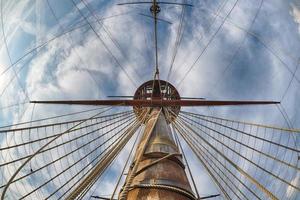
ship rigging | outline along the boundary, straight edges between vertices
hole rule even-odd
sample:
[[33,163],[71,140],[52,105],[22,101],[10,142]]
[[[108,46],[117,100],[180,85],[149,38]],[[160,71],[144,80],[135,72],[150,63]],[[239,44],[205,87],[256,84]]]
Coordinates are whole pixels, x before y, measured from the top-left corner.
[[[181,96],[178,89],[192,70],[199,59],[205,52],[238,3],[238,0],[234,1],[225,17],[215,15],[221,18],[221,24],[204,45],[203,50],[178,81],[176,86],[169,80],[183,35],[184,16],[189,9],[194,9],[193,1],[136,1],[117,3],[116,7],[147,6],[149,13],[138,13],[142,17],[150,18],[152,25],[153,52],[151,73],[146,81],[137,86],[137,81],[131,74],[105,40],[106,37],[121,52],[121,46],[103,22],[97,15],[86,0],[78,2],[71,0],[72,5],[88,28],[103,46],[112,61],[136,88],[134,94],[123,95],[114,93],[105,99],[68,99],[50,100],[46,98],[32,99],[25,88],[21,87],[30,105],[39,106],[62,106],[73,105],[90,107],[81,111],[36,119],[0,127],[1,147],[0,173],[3,177],[0,186],[1,199],[106,199],[115,200],[172,199],[189,200],[212,199],[282,199],[286,198],[295,199],[300,198],[299,138],[300,130],[291,126],[284,110],[280,110],[289,127],[283,127],[249,122],[217,116],[213,113],[199,113],[196,109],[228,106],[254,109],[258,106],[281,106],[281,100],[217,99],[192,96]],[[172,24],[173,22],[159,15],[167,10],[162,6],[170,6],[180,11],[174,51],[171,57],[171,63],[168,73],[163,75],[167,80],[161,79],[163,54],[159,49],[160,39],[158,23]],[[196,182],[199,178],[191,168],[187,148],[211,179],[219,193],[202,195]],[[96,195],[90,191],[106,192],[101,188],[101,179],[105,176],[118,176],[110,196]],[[25,57],[58,38],[79,28],[66,29],[58,22],[63,33],[58,35],[25,54]],[[107,173],[118,159],[126,157],[118,174]],[[14,67],[23,57],[16,61],[10,59],[11,65],[1,73],[4,74]],[[49,8],[55,19],[59,21],[54,9],[47,0]],[[95,22],[91,21],[84,11],[88,11]],[[99,32],[96,25],[100,25],[105,34]],[[130,149],[125,156],[121,153],[126,148]],[[8,50],[5,32],[3,30],[3,37]],[[224,1],[220,8],[224,8],[228,2]],[[251,36],[259,40],[258,36],[252,33]],[[296,72],[290,72],[296,80]],[[264,2],[261,0],[259,6],[259,11]],[[3,4],[1,17],[3,27]],[[35,111],[33,107],[31,117]],[[122,52],[125,58],[126,53]]]

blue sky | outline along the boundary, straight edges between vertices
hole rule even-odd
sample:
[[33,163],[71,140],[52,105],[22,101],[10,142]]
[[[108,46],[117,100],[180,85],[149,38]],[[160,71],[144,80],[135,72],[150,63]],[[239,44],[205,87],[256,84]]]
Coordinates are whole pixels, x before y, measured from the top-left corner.
[[[125,1],[108,1],[86,0],[93,13],[88,10],[83,3],[75,0],[76,5],[92,25],[121,65],[118,64],[86,23],[71,0],[35,0],[25,0],[21,1],[1,0],[1,14],[2,18],[0,40],[0,108],[28,101],[27,94],[30,100],[63,99],[93,99],[104,98],[108,95],[132,95],[138,85],[152,78],[154,64],[152,19],[139,15],[139,13],[150,14],[148,6],[144,5],[134,6],[117,6],[116,4]],[[184,20],[184,31],[169,81],[176,86],[182,96],[203,97],[210,99],[267,100],[282,101],[281,105],[288,116],[290,126],[300,129],[300,69],[298,69],[300,54],[300,2],[296,0],[264,0],[261,5],[261,0],[239,0],[225,22],[223,20],[237,0],[207,0],[205,1],[187,1],[193,4],[194,8],[187,8]],[[159,62],[161,78],[166,80],[172,57],[180,18],[181,6],[162,6],[160,17],[173,23],[158,22],[159,42]],[[258,106],[256,107],[234,107],[203,109],[196,110],[202,113],[211,113],[217,116],[279,126],[287,127],[287,123],[276,106]],[[0,126],[31,119],[33,105],[27,104],[0,110]],[[34,111],[34,119],[83,109],[75,106],[44,106],[36,105]],[[78,25],[83,26],[52,41],[47,45],[36,50],[19,60],[25,54],[35,47]],[[202,170],[198,170],[203,180],[199,185],[211,182]],[[103,17],[104,26],[94,21]],[[190,67],[190,72],[182,82],[180,82]],[[198,163],[193,163],[193,168],[197,171]],[[7,49],[4,41],[3,31],[7,44]],[[17,72],[19,78],[14,78]],[[214,34],[219,29],[218,34]]]

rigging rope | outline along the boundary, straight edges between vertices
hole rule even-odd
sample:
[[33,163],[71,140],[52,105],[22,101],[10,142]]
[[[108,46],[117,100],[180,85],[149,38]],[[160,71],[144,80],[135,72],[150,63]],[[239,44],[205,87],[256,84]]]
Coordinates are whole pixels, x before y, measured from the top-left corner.
[[[37,191],[44,186],[49,183],[49,182],[54,180],[54,179],[62,174],[68,170],[72,167],[74,166],[74,164],[80,163],[83,159],[87,157],[87,156],[86,156],[82,158],[77,161],[73,164],[71,165],[68,165],[68,167],[59,173],[58,173],[53,177],[46,182],[41,185],[33,190],[29,193],[28,193],[20,199],[24,199],[25,198],[36,191]],[[73,151],[65,155],[64,156],[64,157],[70,154],[71,153],[75,152],[77,150],[73,150]],[[85,146],[90,143],[94,141],[91,141],[85,145],[83,146]],[[56,160],[49,163],[51,164],[55,162],[56,162]],[[98,148],[96,148],[92,151],[93,152]],[[112,135],[112,137],[111,138],[115,136],[116,135]],[[108,142],[110,140],[109,138]],[[101,144],[100,148],[102,146]],[[82,147],[81,145],[80,149]],[[91,152],[89,154],[86,155],[89,155]]]
[[[119,136],[114,142],[107,146],[103,152],[103,153],[102,153],[91,161],[88,165],[83,166],[75,175],[64,184],[57,188],[51,195],[52,196],[48,196],[47,199],[54,195],[56,193],[62,188],[67,185],[71,181],[89,166],[90,164],[95,162],[104,152],[110,149],[111,149],[111,145],[115,145],[115,143],[119,141],[124,135],[125,134],[123,134]],[[72,188],[82,180],[93,168],[91,167],[88,171],[83,174],[74,184],[69,187],[70,188]],[[59,198],[59,199],[61,198],[69,192],[70,192],[69,190],[65,190],[65,191]],[[102,145],[97,147],[92,151],[96,150],[106,143],[106,142],[102,144],[100,144]],[[123,130],[119,130],[116,134],[111,137],[113,137],[121,132]],[[131,125],[135,122],[133,121],[128,125]],[[80,163],[81,160],[77,162]],[[108,140],[107,141],[108,143]]]
[[[0,127],[0,132],[1,130],[1,129],[14,127],[15,126],[27,124],[32,124],[34,122],[39,122],[49,120],[60,118],[68,116],[72,116],[74,115],[81,114],[93,111],[100,110],[104,109],[109,107],[110,106],[106,106],[104,107],[100,107],[99,109],[99,107],[92,109],[86,110],[70,113],[59,115],[55,115],[57,116],[50,117],[39,119],[32,120],[24,122],[15,123],[11,125],[8,125]],[[48,121],[47,123],[49,123]]]
[[[225,20],[225,22],[245,32],[249,35],[256,39],[259,43],[263,45],[270,53],[278,59],[289,72],[293,77],[294,72],[293,71],[286,62],[283,61],[283,60],[278,54],[274,47],[271,46],[270,43],[262,39],[258,34],[247,29],[239,25],[234,22],[229,18],[223,17],[225,16],[218,15],[212,11],[211,11],[213,15],[217,16],[219,18],[223,21]],[[290,55],[287,53],[284,54],[287,56],[295,62],[297,67],[300,62],[299,58],[295,58]],[[294,76],[294,78],[300,85],[300,79],[296,76]]]
[[[7,40],[4,28],[3,11],[3,0],[1,0],[1,6],[0,4],[1,8],[1,24],[3,37],[4,43],[6,49],[10,64],[12,65],[13,62],[11,57],[7,42]],[[17,79],[17,81],[20,87],[26,98],[30,101],[30,99],[28,93],[28,92],[21,83],[20,79],[19,78],[15,69],[13,69],[14,74]],[[2,97],[6,89],[6,86],[1,93],[0,97]]]
[[291,86],[294,79],[296,75],[296,71],[297,72],[300,65],[300,57],[298,63],[298,64],[295,69],[290,80],[288,85],[281,98],[280,102],[284,102],[283,101],[287,94],[290,88],[290,86]]
[[175,140],[180,149],[180,150],[182,154],[188,170],[190,175],[191,181],[192,179],[193,186],[197,196],[196,196],[198,200],[200,197],[197,187],[195,183],[195,181],[193,177],[193,174],[192,173],[186,157],[180,141],[178,136],[177,133],[174,133],[175,137]]
[[[202,159],[202,158],[198,156],[200,155],[196,153],[196,155],[201,163],[202,163],[205,169],[206,169],[210,176],[214,181],[217,185],[219,190],[226,196],[224,197],[228,200],[230,200],[230,198],[225,189],[224,188],[217,179],[215,175],[213,174],[211,170],[213,168],[209,168]],[[174,126],[179,133],[181,134],[182,130],[177,126],[176,122],[173,122]],[[195,153],[194,149],[193,148],[193,144],[191,144],[187,141],[186,141],[190,146],[194,152]],[[183,134],[182,137],[184,138]]]
[[[92,131],[93,132],[107,127],[114,124],[115,123],[122,121],[125,119],[128,119],[128,117],[132,117],[134,115],[132,114],[128,114],[124,115],[121,115],[110,119],[88,125],[80,127],[81,128],[74,129],[68,133],[84,129],[97,125],[116,119],[120,119],[102,127]],[[13,145],[0,148],[0,152],[1,151],[22,146],[38,142],[44,140],[52,138],[58,135],[60,133],[38,139],[32,140],[27,141],[29,142],[25,142]],[[88,132],[84,134],[67,142],[66,143],[73,141],[79,138],[83,137],[87,135],[92,132]],[[57,145],[57,146],[52,147],[50,148],[55,148],[59,146]],[[98,119],[100,118],[96,118],[94,119]],[[82,121],[81,119],[79,122]],[[44,152],[46,151],[41,151]],[[43,127],[45,127],[44,125]],[[47,150],[49,150],[48,148]],[[1,167],[1,163],[0,165]],[[23,158],[24,160],[24,157]]]
[[[225,68],[221,73],[221,77],[217,79],[218,81],[214,84],[213,89],[213,90],[221,83],[224,78],[226,73],[232,65],[234,61],[240,52],[244,43],[245,43],[246,38],[247,34],[247,31],[246,33],[236,49],[233,54],[231,58],[230,57],[230,61]],[[260,2],[257,10],[247,30],[248,31],[250,31],[256,20],[260,12],[264,2],[264,0],[260,0]],[[217,15],[214,16],[217,17]]]
[[183,5],[181,11],[179,26],[178,25],[177,33],[175,41],[175,45],[173,53],[171,58],[171,62],[167,76],[167,85],[169,80],[169,79],[171,75],[171,71],[172,71],[176,56],[177,56],[178,50],[179,47],[181,43],[184,30],[184,18],[186,10],[186,6]]
[[82,12],[80,8],[78,6],[74,1],[75,0],[71,0],[71,1],[79,13],[87,23],[91,29],[95,34],[98,39],[105,48],[110,55],[114,60],[119,68],[124,72],[127,77],[131,82],[133,85],[137,87],[137,86],[136,82],[132,79],[124,67],[119,61],[115,55],[112,52],[107,45],[100,36],[92,25],[87,18]]
[[[73,27],[72,27],[68,30],[66,30],[66,31],[56,35],[48,40],[36,46],[27,52],[22,56],[19,58],[8,67],[2,72],[0,73],[0,77],[4,75],[7,71],[15,66],[25,58],[33,53],[37,53],[39,52],[41,48],[45,47],[50,43],[63,36],[69,33],[87,26],[90,24],[86,23],[80,24],[82,22],[86,20],[83,20],[79,22]],[[130,14],[134,11],[124,12],[126,13],[117,14],[113,15],[102,18],[102,20],[109,19],[111,18],[129,14]],[[97,21],[92,21],[89,23],[94,24],[92,23],[97,23]],[[24,64],[21,68],[24,68],[25,66]],[[23,70],[21,69],[18,71]]]
[[194,67],[198,61],[206,51],[211,43],[215,38],[216,36],[219,32],[223,26],[226,20],[232,12],[236,6],[239,1],[240,0],[236,0],[234,4],[231,8],[229,12],[226,15],[226,16],[221,23],[221,24],[209,40],[202,51],[201,50],[200,54],[193,63],[183,75],[183,77],[178,83],[178,88],[181,85],[184,80]]
[[[211,173],[215,174],[217,180],[219,175],[226,179],[228,178],[227,183],[232,185],[237,188],[242,187],[240,192],[247,196],[251,194],[253,198],[262,197],[262,194],[258,192],[259,190],[271,198],[288,199],[295,195],[300,189],[299,183],[295,180],[300,171],[298,155],[300,151],[297,143],[292,138],[298,136],[300,130],[280,128],[231,120],[181,111],[176,121],[177,125],[177,131],[179,125],[186,133],[185,140],[190,139],[189,146],[192,140],[197,147],[205,164],[210,165],[208,168],[218,169],[215,173],[212,169]],[[288,187],[291,192],[289,195],[285,192]],[[272,186],[276,183],[276,187]],[[251,185],[255,186],[255,190]],[[243,179],[247,180],[244,183]],[[223,173],[218,175],[217,173]],[[225,183],[220,179],[221,182]]]
[[67,199],[74,199],[78,197],[79,194],[79,198],[84,196],[88,190],[97,180],[101,175],[103,172],[110,164],[120,152],[140,126],[142,121],[144,121],[147,116],[148,111],[147,110],[141,114],[143,120],[139,122],[138,117],[135,121],[134,124],[129,127],[125,130],[125,136],[111,149],[114,149],[108,153],[110,154],[106,156],[102,162],[98,162],[98,163],[95,167],[81,183],[68,195]]
[[[118,147],[121,149],[119,149],[119,153],[114,154],[112,158],[108,163],[108,165],[103,169],[101,173],[99,173],[97,178],[93,181],[89,183],[89,186],[84,188],[83,192],[78,196],[78,199],[83,199],[83,198],[91,189],[100,178],[101,176],[102,178],[102,175],[106,170],[109,166],[110,167],[113,163],[114,161],[115,163],[116,158],[120,153],[124,147],[125,147],[127,143],[122,147]],[[128,143],[131,138],[130,138],[127,141]]]
[[[97,133],[99,131],[115,124],[121,121],[122,123],[118,126],[126,124],[128,122],[134,118],[132,117],[130,117],[126,116],[126,117],[120,120],[116,121],[112,123],[101,127],[89,132],[87,132],[77,137],[72,138],[65,142],[63,142],[57,145],[55,145],[40,152],[40,154],[51,150],[67,144],[87,136],[93,133]],[[76,149],[77,150],[91,143],[92,142],[94,142],[100,138],[101,138],[109,133],[119,127],[116,127],[109,130],[104,134],[102,134],[85,144]],[[22,157],[16,160],[11,161],[0,165],[1,166],[5,166],[12,163],[25,159],[31,156],[32,155],[27,155],[29,156]],[[35,170],[31,172],[33,173],[39,170]],[[22,178],[24,177],[22,177],[18,179],[17,179],[14,181],[13,182]],[[62,157],[64,157],[68,155],[67,153],[66,155]],[[44,165],[43,167],[39,169],[41,169],[45,167]],[[4,186],[0,186],[1,189]],[[57,159],[60,160],[61,158]],[[70,152],[69,154],[71,154]],[[28,175],[30,175],[29,173]],[[128,120],[125,120],[126,119]]]
[[131,149],[129,153],[123,168],[118,179],[113,192],[111,196],[110,200],[113,200],[114,197],[118,187],[122,178],[122,176],[123,176],[127,166],[134,150],[135,149],[138,147],[135,148],[136,145],[141,135],[142,129],[141,127],[140,129],[133,144]]
[[[130,188],[129,188],[135,176],[135,174],[138,169],[138,164],[141,160],[146,149],[146,145],[144,145],[139,148],[141,148],[136,156],[135,164],[132,169],[130,173],[128,174],[126,183],[123,188],[122,192],[120,194],[119,198],[120,200],[124,200],[126,199]],[[147,144],[150,138],[152,131],[154,128],[159,116],[161,112],[161,108],[159,111],[150,113],[152,114],[148,119],[146,118],[150,111],[148,108],[146,111],[145,109],[146,114],[144,114],[145,116],[142,121],[148,120],[149,119],[147,126],[149,126],[144,129],[147,129],[147,135],[142,136],[145,137],[145,144]]]
[[[205,149],[201,143],[198,144],[204,148],[202,149],[201,149],[192,142],[187,136],[186,130],[182,130],[185,129],[176,124],[177,125],[176,128],[180,134],[182,134],[183,137],[190,146],[194,152],[195,152],[198,157],[200,156],[199,160],[200,159],[201,159],[203,164],[208,166],[217,176],[223,183],[226,187],[228,187],[233,194],[239,199],[243,199],[233,190],[237,189],[239,193],[243,196],[244,199],[248,199],[246,195],[241,191],[239,187],[236,187],[233,181],[214,163],[213,164],[215,165],[213,167],[208,160],[209,158],[212,163],[213,161],[210,157],[206,155],[203,149]],[[216,160],[220,163],[222,163],[214,156],[208,151],[209,154]],[[229,186],[229,184],[230,182],[232,186],[233,184],[233,188]],[[222,177],[218,172],[218,171],[222,173]],[[224,167],[226,170],[230,172],[226,167]],[[218,182],[217,185],[219,185],[222,183]],[[193,137],[194,141],[198,141],[194,138]],[[247,186],[246,187],[247,189],[251,191]],[[225,192],[221,190],[223,193]],[[227,194],[228,195],[226,191],[225,194]],[[227,197],[230,199],[232,198]],[[226,178],[226,180],[223,179]],[[205,158],[204,156],[205,154]]]
[[[122,54],[127,61],[129,61],[129,59],[127,55],[121,47],[120,43],[114,38],[112,34],[109,30],[107,26],[106,26],[101,18],[99,19],[97,15],[98,14],[95,14],[93,10],[88,4],[85,0],[81,0],[81,1],[89,11],[95,19],[100,26],[101,27],[102,27],[105,32],[109,37],[109,38],[117,48]],[[134,73],[138,76],[137,77],[141,78],[141,76],[134,67],[133,69]]]
[[[68,41],[70,45],[72,50],[74,50],[74,51],[76,55],[79,59],[83,66],[85,66],[86,70],[86,71],[92,80],[93,81],[95,82],[95,85],[99,87],[99,86],[93,75],[88,68],[80,55],[77,50],[77,48],[74,48],[73,43],[74,45],[74,42],[70,34],[71,33],[67,33],[68,39]],[[65,28],[63,26],[60,22],[59,19],[55,13],[55,12],[49,1],[50,0],[46,0],[48,6],[52,14],[55,19],[55,20],[58,24],[59,28],[65,32]],[[76,67],[79,68],[79,66]]]
[[[21,164],[10,178],[3,190],[2,197],[3,198],[4,197],[9,185],[13,182],[18,173],[22,170],[22,174],[23,173],[25,169],[22,168],[28,163],[28,162],[34,158],[33,162],[34,160],[37,165],[36,160],[36,156],[41,153],[50,149],[56,150],[60,149],[60,151],[65,152],[67,152],[66,145],[62,145],[67,143],[71,140],[69,135],[71,131],[79,126],[82,126],[83,123],[98,116],[99,115],[112,109],[113,108],[108,108],[105,110],[100,112],[85,120],[78,123],[73,123],[74,125],[70,128],[69,128],[56,136],[50,140],[49,139],[45,145],[45,142],[41,144],[43,146],[39,147],[35,147],[35,149],[39,149],[36,151],[28,157],[26,161]],[[72,150],[72,146],[74,145],[74,142],[71,142],[70,145],[71,148],[67,150],[69,151]],[[76,131],[74,136],[80,134],[80,132]],[[42,157],[45,163],[45,161],[46,161],[44,156],[43,155],[45,154],[41,154]],[[55,152],[51,151],[47,156],[54,153]],[[55,148],[55,144],[60,147],[59,148]],[[1,172],[5,173],[5,170],[1,170]],[[11,169],[12,165],[11,166],[6,169]],[[60,138],[60,140],[59,141],[56,139]],[[61,142],[58,145],[57,142]],[[41,162],[41,163],[36,166],[38,166],[43,162]],[[68,158],[67,163],[68,161],[70,158]],[[67,138],[67,141],[63,141],[66,140]],[[15,164],[14,167],[16,167]]]
[[19,102],[21,103],[7,105],[0,107],[0,110],[3,110],[15,107],[17,107],[27,104],[31,103],[29,101],[25,101],[23,102]]
[[[209,142],[206,140],[201,136],[195,132],[194,131],[190,126],[184,123],[182,124],[187,127],[190,131],[194,132],[200,138],[219,155],[227,161],[231,166],[237,170],[237,172],[241,173],[243,175],[248,179],[255,185],[259,188],[268,196],[272,199],[277,199],[271,192],[266,189],[255,179],[240,167],[237,165],[231,160],[227,157],[215,147]],[[231,191],[238,197],[234,190],[231,187]],[[225,181],[223,182],[227,184],[229,184],[225,182]],[[233,152],[235,152],[234,149]]]
[[234,120],[211,116],[199,114],[198,113],[194,113],[185,111],[181,111],[180,113],[191,116],[196,117],[203,117],[210,118],[216,120],[225,121],[234,123],[238,123],[247,125],[251,126],[255,126],[268,129],[274,129],[278,131],[283,131],[293,133],[299,133],[300,131],[300,129],[295,129],[283,128],[274,126],[266,125],[262,124],[252,123],[241,121]]

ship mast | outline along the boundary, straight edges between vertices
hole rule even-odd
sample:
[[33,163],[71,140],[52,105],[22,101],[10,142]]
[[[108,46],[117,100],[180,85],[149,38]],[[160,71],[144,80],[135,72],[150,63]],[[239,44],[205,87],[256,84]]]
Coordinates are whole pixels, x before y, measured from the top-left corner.
[[[111,96],[118,99],[102,99],[43,101],[31,101],[32,103],[49,104],[90,105],[98,108],[50,116],[38,119],[33,119],[34,105],[31,120],[0,127],[0,199],[64,199],[68,200],[90,198],[109,200],[149,200],[153,199],[182,200],[197,200],[214,198],[221,195],[226,199],[299,199],[300,191],[299,173],[300,153],[299,142],[300,130],[244,121],[209,115],[195,111],[185,111],[180,109],[189,106],[230,106],[280,104],[276,101],[226,100],[210,100],[202,98],[182,97],[175,86],[159,77],[162,57],[158,49],[160,32],[158,26],[160,21],[169,22],[157,16],[163,9],[162,5],[191,6],[190,4],[157,0],[147,0],[120,4],[141,4],[148,5],[152,16],[140,14],[152,18],[154,32],[153,38],[153,74],[149,74],[149,80],[141,84],[132,96]],[[206,171],[217,188],[220,194],[204,196],[202,191],[208,187],[200,184],[201,191],[199,195],[194,179],[191,171],[181,143],[182,139],[193,153],[196,159]],[[108,170],[133,138],[135,139],[111,197],[104,197],[103,176]],[[172,68],[183,31],[182,26],[185,11],[183,7],[177,34],[174,53],[171,62],[169,74]],[[105,44],[100,36],[76,4],[72,1],[95,35]],[[108,47],[104,45],[106,49],[124,71],[128,75]],[[283,118],[288,118],[287,113],[279,108]],[[238,2],[237,0],[224,20],[223,24]],[[119,186],[125,175],[126,177],[121,190]],[[93,14],[87,3],[82,1],[86,8]],[[53,16],[59,21],[49,3]],[[121,112],[119,106],[127,107]],[[96,191],[98,196],[93,196]],[[128,80],[134,81],[128,76]],[[289,120],[285,119],[288,125]]]
[[159,108],[154,108],[150,111],[148,120],[145,124],[145,128],[134,158],[130,167],[128,175],[119,195],[119,200],[136,199],[142,200],[151,199],[180,199],[184,200],[193,199],[197,199],[193,193],[186,174],[185,171],[185,166],[182,160],[182,156],[174,140],[164,112]]
[[[140,124],[144,124],[144,131],[138,145],[124,184],[119,194],[118,200],[129,200],[136,199],[140,200],[157,199],[179,199],[183,200],[194,199],[199,199],[200,197],[195,195],[188,180],[185,170],[185,165],[182,159],[182,155],[174,139],[174,135],[171,131],[169,124],[176,119],[182,106],[214,106],[276,104],[281,103],[274,101],[229,101],[223,100],[219,101],[196,98],[190,98],[182,99],[174,86],[166,81],[160,80],[159,76],[158,51],[158,30],[157,26],[158,18],[158,13],[161,11],[160,4],[173,4],[183,6],[193,6],[188,4],[169,2],[160,2],[154,0],[150,1],[123,3],[118,5],[133,4],[151,4],[150,11],[152,15],[154,23],[154,39],[155,63],[153,80],[143,83],[136,91],[133,99],[101,100],[72,100],[50,101],[31,101],[32,103],[55,104],[88,105],[96,105],[101,106],[105,105],[114,106],[132,106],[136,115],[136,117]],[[97,170],[103,170],[103,163],[99,163],[95,168],[70,194],[67,199],[74,199],[85,190],[93,178],[97,176]]]

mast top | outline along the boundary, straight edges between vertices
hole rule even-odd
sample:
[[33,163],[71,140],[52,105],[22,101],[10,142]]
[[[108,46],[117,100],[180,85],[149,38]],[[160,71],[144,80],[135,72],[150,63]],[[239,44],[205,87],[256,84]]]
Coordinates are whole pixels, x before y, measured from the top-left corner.
[[[149,80],[138,87],[133,97],[133,100],[146,100],[153,101],[174,100],[180,100],[181,98],[179,93],[175,87],[170,83],[166,81],[162,80]],[[175,120],[178,115],[180,111],[181,106],[180,105],[177,105],[173,106],[167,106],[167,107],[172,114],[172,116],[169,121],[171,121]],[[140,106],[136,105],[137,106],[133,106],[134,111],[137,117],[142,115],[141,114],[147,107],[143,106]]]

